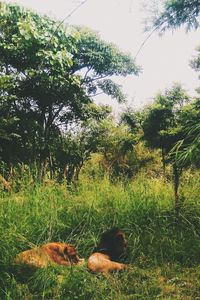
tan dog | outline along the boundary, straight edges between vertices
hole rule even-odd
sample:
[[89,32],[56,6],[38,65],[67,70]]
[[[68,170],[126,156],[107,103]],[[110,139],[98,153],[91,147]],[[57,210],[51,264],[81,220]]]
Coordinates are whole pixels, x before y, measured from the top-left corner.
[[55,264],[67,266],[82,264],[84,261],[84,259],[81,259],[77,253],[75,247],[69,244],[68,244],[57,242],[53,243],[50,243],[22,252],[17,255],[15,259],[15,263],[19,265],[25,265],[25,266],[38,268],[45,267],[49,265]]
[[103,233],[99,244],[94,253],[89,257],[88,262],[88,268],[92,271],[96,273],[98,272],[105,273],[126,269],[124,268],[128,267],[124,264],[116,262],[115,260],[119,259],[119,258],[125,251],[127,247],[128,243],[123,232],[117,228],[114,228],[110,230]]

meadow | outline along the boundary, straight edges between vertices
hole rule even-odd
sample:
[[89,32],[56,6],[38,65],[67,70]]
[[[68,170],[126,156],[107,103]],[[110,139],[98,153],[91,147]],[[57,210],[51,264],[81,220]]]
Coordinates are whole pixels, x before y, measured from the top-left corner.
[[[120,299],[200,299],[200,195],[199,174],[191,174],[187,172],[182,181],[181,190],[185,200],[181,208],[180,215],[177,220],[174,210],[173,190],[171,182],[159,177],[145,178],[144,174],[139,175],[130,183],[116,182],[112,183],[106,178],[94,179],[83,177],[75,189],[66,190],[66,186],[49,180],[42,184],[34,184],[26,177],[17,191],[10,194],[2,191],[0,195],[0,299],[12,300],[25,299]],[[106,276],[102,275],[94,275],[87,270],[87,265],[68,268],[59,266],[46,268],[30,273],[20,274],[12,262],[16,254],[37,245],[52,241],[70,242],[76,246],[81,256],[87,259],[95,246],[102,232],[116,225],[125,231],[129,244],[127,253],[123,260],[130,266],[123,272]]]

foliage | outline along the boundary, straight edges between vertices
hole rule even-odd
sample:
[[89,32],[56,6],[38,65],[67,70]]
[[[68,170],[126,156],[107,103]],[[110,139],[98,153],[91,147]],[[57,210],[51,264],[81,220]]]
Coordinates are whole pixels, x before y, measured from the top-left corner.
[[[192,164],[199,167],[199,162],[200,140],[200,129],[199,125],[200,115],[200,100],[198,96],[191,104],[185,107],[182,112],[181,123],[182,121],[183,127],[184,137],[178,141],[172,152],[175,152],[177,162],[182,165],[188,164]],[[200,59],[199,52],[200,50],[198,46],[197,50],[197,55],[191,61],[191,66],[198,72],[200,69]],[[197,92],[199,93],[199,88],[196,88]]]
[[[39,15],[16,5],[0,3],[0,24],[1,28],[0,45],[0,84],[1,88],[0,97],[0,152],[1,158],[9,167],[20,162],[29,164],[35,162],[40,165],[41,176],[45,174],[47,167],[51,168],[52,151],[55,147],[56,141],[61,138],[66,131],[70,132],[71,126],[82,120],[91,119],[90,106],[93,102],[91,97],[100,92],[105,93],[120,101],[124,101],[125,97],[122,92],[120,87],[109,78],[114,75],[123,75],[138,74],[139,70],[131,56],[123,53],[112,44],[104,42],[95,32],[85,28],[62,26],[48,17]],[[13,150],[15,144],[15,152]]]
[[182,124],[183,118],[181,117],[181,113],[184,105],[189,101],[189,97],[179,84],[175,84],[171,89],[167,90],[162,94],[158,94],[155,99],[155,103],[151,106],[145,112],[146,116],[142,125],[144,133],[144,138],[147,142],[149,147],[156,148],[160,148],[166,155],[170,151],[175,144],[183,135],[182,128]]
[[173,182],[174,186],[175,208],[178,217],[181,205],[178,192],[180,181],[180,177],[182,169],[185,165],[180,165],[177,160],[173,156],[172,151],[171,151],[177,142],[184,137],[184,130],[182,121],[185,121],[181,114],[184,106],[188,101],[189,97],[179,84],[175,84],[170,90],[166,90],[164,94],[159,94],[157,95],[155,103],[151,106],[146,113],[146,118],[144,119],[143,126],[144,135],[143,137],[147,142],[149,147],[160,149],[162,157],[164,175],[166,162],[171,162],[173,167]]
[[55,159],[55,163],[53,167],[59,170],[59,179],[62,180],[64,174],[64,178],[66,178],[68,183],[74,182],[75,183],[78,179],[79,174],[85,162],[90,158],[92,153],[96,152],[99,148],[106,128],[104,128],[104,121],[109,115],[111,111],[108,106],[98,106],[92,103],[88,108],[87,113],[88,115],[87,120],[79,122],[73,132],[66,133],[61,136],[57,142],[56,146],[52,152]]
[[184,138],[178,141],[178,142],[172,150],[173,154],[175,154],[176,158],[176,159],[180,165],[192,164],[194,166],[199,167],[199,163],[200,141],[200,129],[199,125],[200,113],[199,98],[194,101],[189,105],[185,107],[182,113],[182,117],[184,118],[184,124],[183,128],[184,132]]
[[131,108],[127,108],[126,110],[121,113],[120,119],[120,123],[123,124],[127,125],[129,129],[132,133],[138,134],[140,133],[142,128],[142,124],[144,120],[145,116],[145,113],[142,111],[135,111]]
[[[198,105],[199,99],[194,104],[183,110],[182,125],[182,131],[183,135],[179,137],[179,140],[171,152],[172,155],[176,154],[175,161],[182,166],[191,163],[198,165],[199,145],[199,103]],[[153,24],[156,28],[162,32],[168,29],[172,28],[172,29],[185,25],[188,30],[192,28],[198,29],[199,25],[200,1],[180,0],[165,0],[164,3],[163,8],[154,19]],[[198,54],[191,61],[191,66],[197,71],[199,71],[200,62],[199,55],[199,47],[197,47]],[[191,109],[191,112],[188,110]]]
[[134,153],[134,147],[137,142],[137,137],[133,133],[129,132],[127,126],[123,125],[115,125],[113,121],[108,121],[106,120],[102,122],[102,131],[99,143],[98,151],[103,154],[103,158],[101,162],[101,165],[105,172],[113,179],[117,179],[121,178],[123,180],[129,179],[135,174],[136,170],[136,161]]
[[158,28],[161,32],[166,30],[169,29],[174,29],[181,26],[185,24],[187,29],[188,30],[192,28],[198,29],[199,25],[200,4],[200,0],[164,0],[163,10],[159,12],[158,16],[154,17],[153,25]]

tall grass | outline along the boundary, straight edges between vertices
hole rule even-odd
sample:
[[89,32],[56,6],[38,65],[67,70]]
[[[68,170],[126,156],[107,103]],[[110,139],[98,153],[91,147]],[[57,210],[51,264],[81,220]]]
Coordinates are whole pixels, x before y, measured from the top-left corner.
[[[76,190],[67,191],[65,187],[50,181],[42,185],[28,185],[16,193],[11,194],[1,193],[0,198],[0,262],[1,266],[0,281],[0,299],[155,299],[161,297],[160,299],[180,299],[188,293],[188,287],[181,287],[182,281],[192,285],[189,290],[191,297],[198,294],[198,280],[200,273],[198,266],[200,262],[200,206],[199,199],[200,186],[197,180],[198,176],[186,175],[181,188],[185,198],[178,223],[173,208],[173,192],[171,183],[161,179],[145,179],[143,175],[127,185],[121,183],[111,184],[107,178],[100,180],[82,179]],[[129,241],[129,247],[127,255],[124,259],[131,267],[123,273],[105,277],[92,275],[88,272],[87,267],[76,267],[72,268],[52,267],[40,270],[31,275],[25,274],[23,280],[18,275],[13,265],[13,259],[18,252],[51,241],[60,241],[69,242],[75,245],[82,257],[87,258],[95,246],[101,233],[112,226],[118,226],[125,231]],[[180,282],[180,288],[175,289],[174,277]]]

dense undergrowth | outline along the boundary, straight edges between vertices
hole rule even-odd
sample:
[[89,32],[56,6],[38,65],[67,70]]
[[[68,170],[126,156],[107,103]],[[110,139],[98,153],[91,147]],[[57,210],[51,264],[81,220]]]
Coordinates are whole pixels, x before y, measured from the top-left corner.
[[[52,181],[48,181],[42,185],[32,185],[25,181],[19,192],[8,193],[2,192],[0,196],[0,262],[1,266],[0,279],[0,299],[121,299],[200,299],[200,195],[200,187],[197,174],[192,176],[188,173],[182,182],[181,191],[185,199],[181,209],[180,216],[177,221],[174,211],[173,192],[171,183],[159,178],[148,179],[143,176],[139,176],[132,182],[128,184],[118,183],[112,184],[105,178],[101,180],[91,180],[82,178],[76,189],[67,192],[64,185],[59,185]],[[73,243],[82,257],[87,258],[96,244],[101,233],[112,226],[118,226],[125,231],[129,241],[129,247],[124,261],[130,265],[128,269],[122,273],[106,276],[92,274],[87,270],[87,266],[69,268],[61,267],[50,267],[39,270],[31,274],[19,274],[12,263],[16,254],[33,246],[52,241],[60,241]]]

